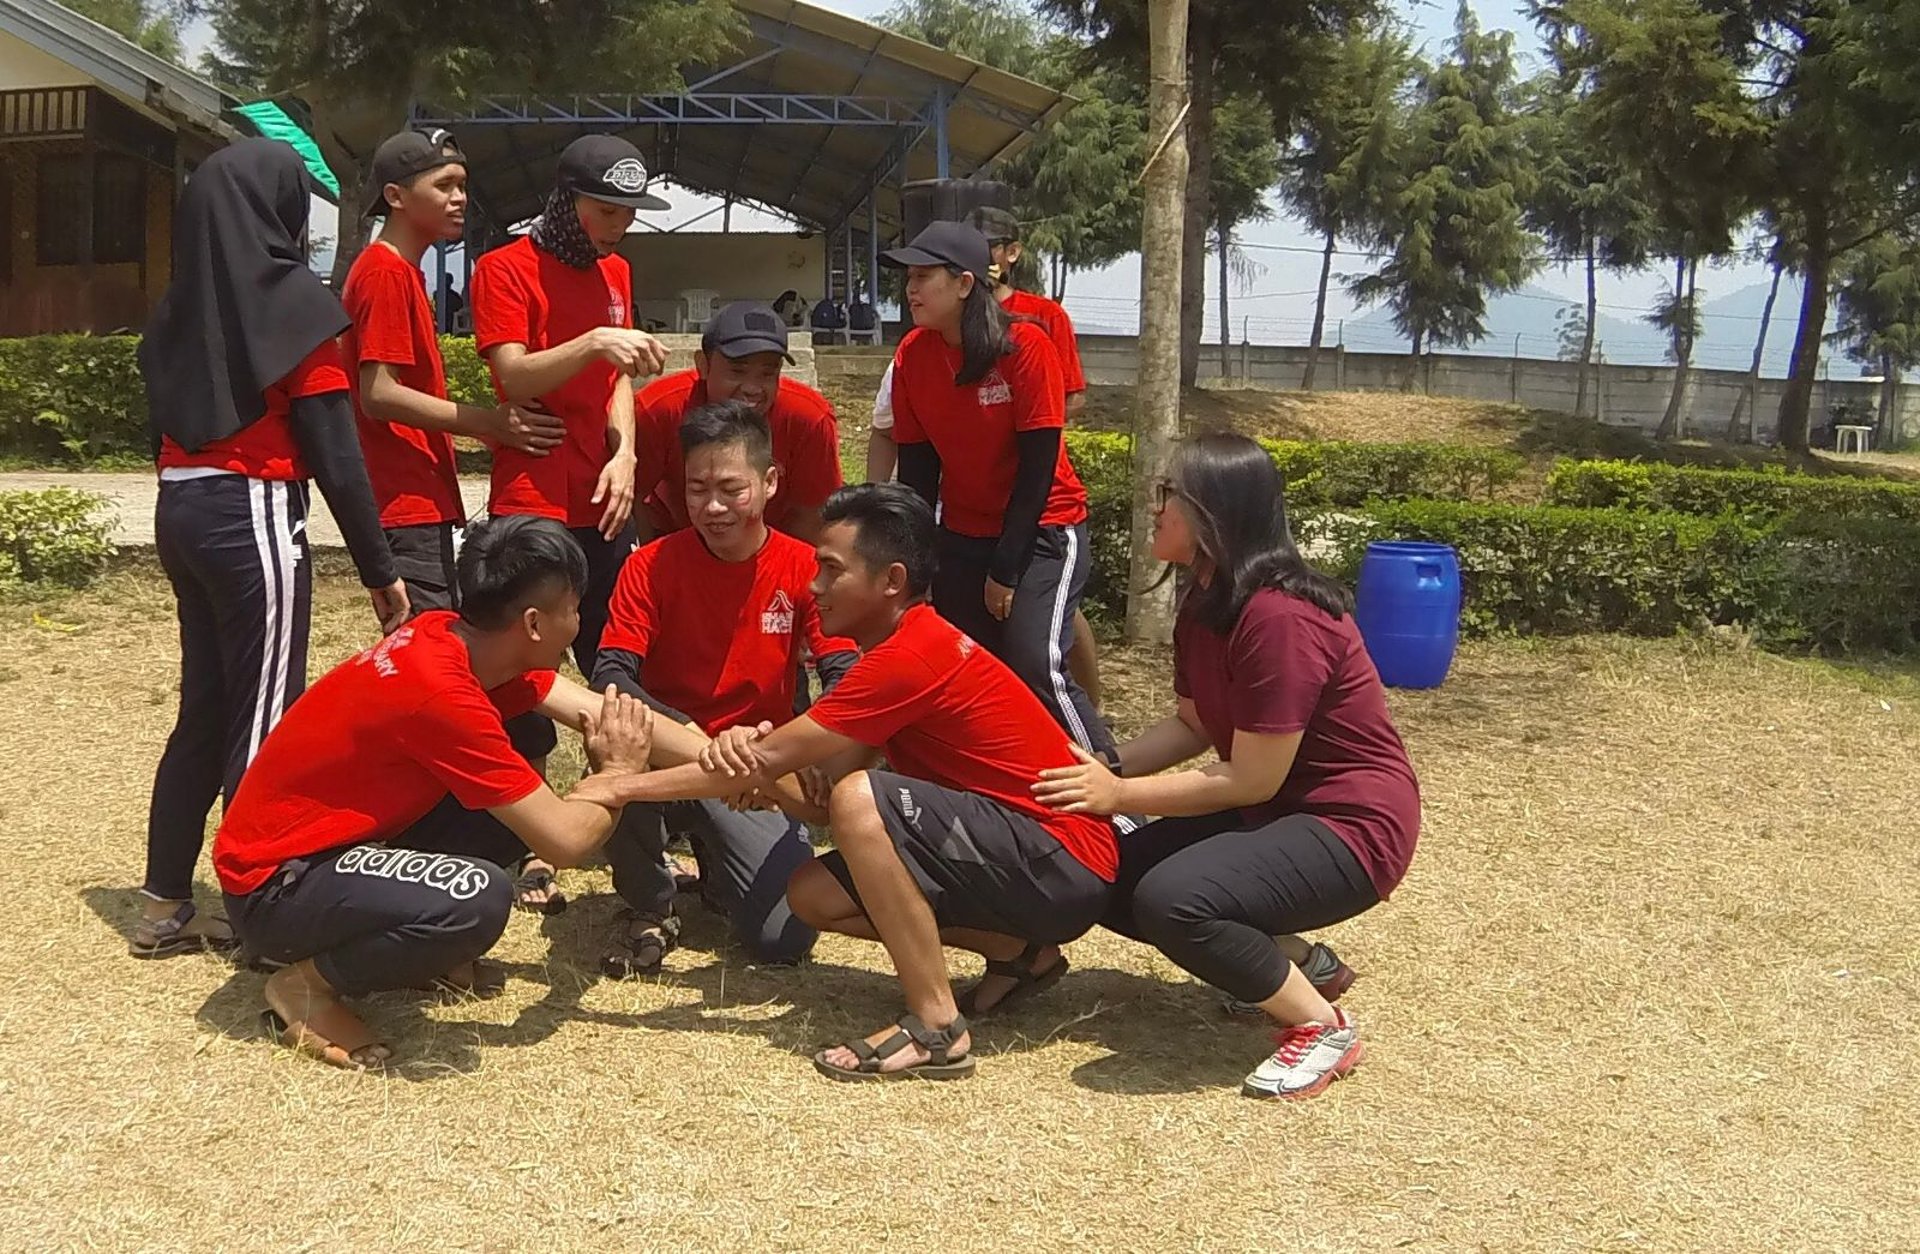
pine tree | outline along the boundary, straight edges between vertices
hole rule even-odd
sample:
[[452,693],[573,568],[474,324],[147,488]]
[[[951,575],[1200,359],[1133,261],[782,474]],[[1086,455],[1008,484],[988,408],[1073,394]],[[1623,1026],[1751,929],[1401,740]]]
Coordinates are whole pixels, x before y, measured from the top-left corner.
[[1510,33],[1482,33],[1469,4],[1462,0],[1447,58],[1423,73],[1420,95],[1403,156],[1403,179],[1391,206],[1391,253],[1379,272],[1350,281],[1349,290],[1363,305],[1385,301],[1399,330],[1411,339],[1415,369],[1421,355],[1441,344],[1470,344],[1483,336],[1487,293],[1513,291],[1539,266],[1538,240],[1525,229],[1521,207],[1531,194],[1534,180],[1525,143],[1525,121],[1515,110],[1515,76]]
[[1834,338],[1853,359],[1876,369],[1883,378],[1877,423],[1879,447],[1889,447],[1897,438],[1897,409],[1902,377],[1906,372],[1920,367],[1920,236],[1887,234],[1878,237],[1854,252],[1841,274],[1836,289],[1838,321]]

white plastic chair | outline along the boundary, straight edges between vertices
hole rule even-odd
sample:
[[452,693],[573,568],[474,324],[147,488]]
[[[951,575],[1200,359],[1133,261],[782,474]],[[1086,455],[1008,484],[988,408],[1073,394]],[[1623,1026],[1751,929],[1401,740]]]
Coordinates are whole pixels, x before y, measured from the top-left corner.
[[680,332],[703,331],[713,315],[714,306],[721,293],[707,289],[687,289],[679,293],[682,304]]

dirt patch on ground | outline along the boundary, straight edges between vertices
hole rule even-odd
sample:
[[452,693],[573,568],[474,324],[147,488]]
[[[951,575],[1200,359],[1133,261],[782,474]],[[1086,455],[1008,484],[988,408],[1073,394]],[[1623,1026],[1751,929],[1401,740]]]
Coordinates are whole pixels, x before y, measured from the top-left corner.
[[[1363,975],[1349,1003],[1369,1034],[1369,1062],[1322,1100],[1278,1108],[1233,1091],[1266,1044],[1155,953],[1100,932],[1071,948],[1076,970],[1053,993],[980,1033],[981,1073],[966,1084],[849,1088],[816,1079],[804,1052],[880,1023],[898,1007],[885,956],[876,946],[829,940],[800,971],[754,970],[724,944],[722,923],[693,907],[688,942],[659,980],[607,985],[593,971],[615,909],[603,870],[566,873],[575,908],[551,921],[516,916],[500,950],[513,979],[502,1001],[447,1008],[384,995],[367,1008],[403,1059],[387,1079],[340,1075],[269,1045],[256,1028],[260,977],[202,957],[139,965],[123,956],[139,873],[148,782],[175,703],[175,630],[163,584],[140,567],[64,604],[0,607],[0,717],[15,765],[0,782],[19,889],[0,929],[0,1185],[12,1246],[848,1248],[902,1243],[933,1248],[1901,1248],[1920,1242],[1920,1186],[1905,1151],[1920,1135],[1920,1068],[1910,1041],[1920,1006],[1920,855],[1911,817],[1920,810],[1920,685],[1911,674],[1840,670],[1698,643],[1581,642],[1471,646],[1446,688],[1392,699],[1424,784],[1427,820],[1419,860],[1392,903],[1328,935]],[[1107,660],[1116,722],[1134,728],[1166,710],[1166,655],[1121,649]],[[349,580],[326,579],[317,598],[316,666],[369,641],[372,617]]]

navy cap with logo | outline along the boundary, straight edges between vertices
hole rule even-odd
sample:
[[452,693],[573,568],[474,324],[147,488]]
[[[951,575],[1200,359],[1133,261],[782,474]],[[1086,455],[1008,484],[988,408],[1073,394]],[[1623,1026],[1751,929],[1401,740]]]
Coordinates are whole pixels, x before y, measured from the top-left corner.
[[708,353],[717,351],[731,360],[764,353],[778,353],[791,365],[793,361],[788,349],[788,332],[784,320],[769,306],[760,302],[740,301],[725,305],[716,313],[705,328],[702,340],[702,351]]
[[391,184],[404,185],[420,175],[454,164],[465,166],[466,160],[449,132],[437,129],[429,131],[408,130],[389,137],[378,146],[371,161],[368,196],[363,216],[384,215],[388,208],[385,198],[385,187]]
[[977,229],[962,222],[936,221],[929,225],[906,246],[881,253],[881,261],[897,269],[918,266],[948,266],[972,273],[978,279],[988,278],[991,267],[991,250],[987,237]]
[[562,190],[612,204],[643,210],[659,211],[670,208],[668,202],[647,192],[649,173],[638,149],[626,140],[610,135],[588,135],[573,141],[560,155],[558,170],[558,185]]

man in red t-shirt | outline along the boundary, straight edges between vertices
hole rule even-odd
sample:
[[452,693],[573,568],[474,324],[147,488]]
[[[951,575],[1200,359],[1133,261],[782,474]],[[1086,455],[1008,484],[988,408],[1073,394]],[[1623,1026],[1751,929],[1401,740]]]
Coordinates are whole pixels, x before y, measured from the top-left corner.
[[650,523],[656,536],[689,526],[684,487],[684,460],[676,433],[687,414],[711,402],[744,401],[764,417],[771,431],[772,456],[779,469],[779,494],[767,503],[766,524],[810,544],[818,537],[820,505],[842,482],[837,422],[830,402],[817,390],[782,375],[782,365],[791,364],[786,325],[770,306],[754,302],[734,302],[718,311],[705,329],[693,369],[658,379],[640,391],[635,404],[639,465],[637,495],[648,506],[642,524]]
[[[808,654],[828,686],[854,662],[855,645],[824,633],[811,586],[816,567],[814,548],[769,526],[768,514],[787,487],[766,417],[746,398],[700,405],[673,433],[683,471],[681,511],[694,525],[644,547],[629,558],[616,585],[593,683],[638,695],[709,735],[737,725],[783,724],[793,718],[797,669]],[[703,894],[730,918],[736,935],[758,963],[795,963],[811,949],[817,933],[794,917],[785,897],[788,878],[813,855],[803,824],[778,811],[736,811],[712,799],[629,807],[608,850],[615,888],[635,915],[602,964],[609,975],[622,977],[654,971],[677,937],[674,872],[663,861],[669,830],[689,836],[700,865]]]
[[636,465],[632,377],[662,371],[667,351],[654,337],[631,328],[631,271],[617,250],[639,209],[664,210],[667,203],[646,192],[648,173],[637,149],[615,136],[589,134],[571,143],[560,156],[557,187],[528,235],[479,258],[470,295],[478,351],[488,360],[498,395],[504,401],[542,408],[564,420],[567,438],[550,456],[532,457],[507,447],[495,450],[490,511],[495,515],[534,514],[564,522],[587,554],[590,574],[574,656],[583,673],[591,674],[613,582],[633,543],[631,520]]
[[215,835],[214,863],[237,934],[256,957],[281,966],[264,988],[270,1030],[337,1067],[380,1066],[391,1052],[341,999],[383,989],[439,985],[473,992],[481,982],[473,963],[498,940],[512,902],[511,880],[498,864],[525,844],[556,865],[573,865],[607,838],[616,817],[600,805],[558,798],[510,744],[501,719],[534,709],[583,731],[591,769],[610,778],[645,769],[652,750],[651,712],[624,694],[598,697],[554,674],[577,630],[585,558],[563,529],[548,520],[508,517],[472,527],[460,559],[461,611],[429,611],[320,679],[267,739]]
[[407,130],[384,140],[373,156],[367,215],[385,219],[377,236],[354,262],[342,290],[342,300],[353,323],[340,339],[358,420],[358,431],[383,528],[414,611],[456,608],[455,533],[465,522],[452,437],[457,432],[536,457],[549,456],[563,441],[566,426],[554,415],[509,405],[488,408],[451,402],[432,311],[419,263],[430,245],[462,238],[468,190],[465,159],[448,133]]
[[[825,506],[814,589],[825,630],[852,638],[863,652],[857,664],[806,714],[776,729],[767,722],[725,730],[694,763],[638,777],[590,779],[579,794],[607,804],[728,796],[775,776],[819,766],[836,778],[828,808],[837,851],[802,866],[787,886],[794,913],[814,927],[882,941],[894,959],[910,1013],[877,1034],[815,1055],[815,1066],[834,1079],[871,1079],[897,1075],[958,1078],[973,1071],[966,1018],[999,1009],[1058,979],[1068,964],[1058,947],[1084,933],[1105,909],[1119,852],[1110,820],[1051,812],[1031,798],[1030,785],[1042,764],[1073,762],[1070,741],[1030,691],[1005,665],[937,615],[927,603],[935,551],[934,520],[925,502],[907,488],[890,484],[843,488]],[[956,1001],[947,978],[942,943],[980,953],[989,960],[987,976]],[[894,770],[871,769],[881,751]]]

